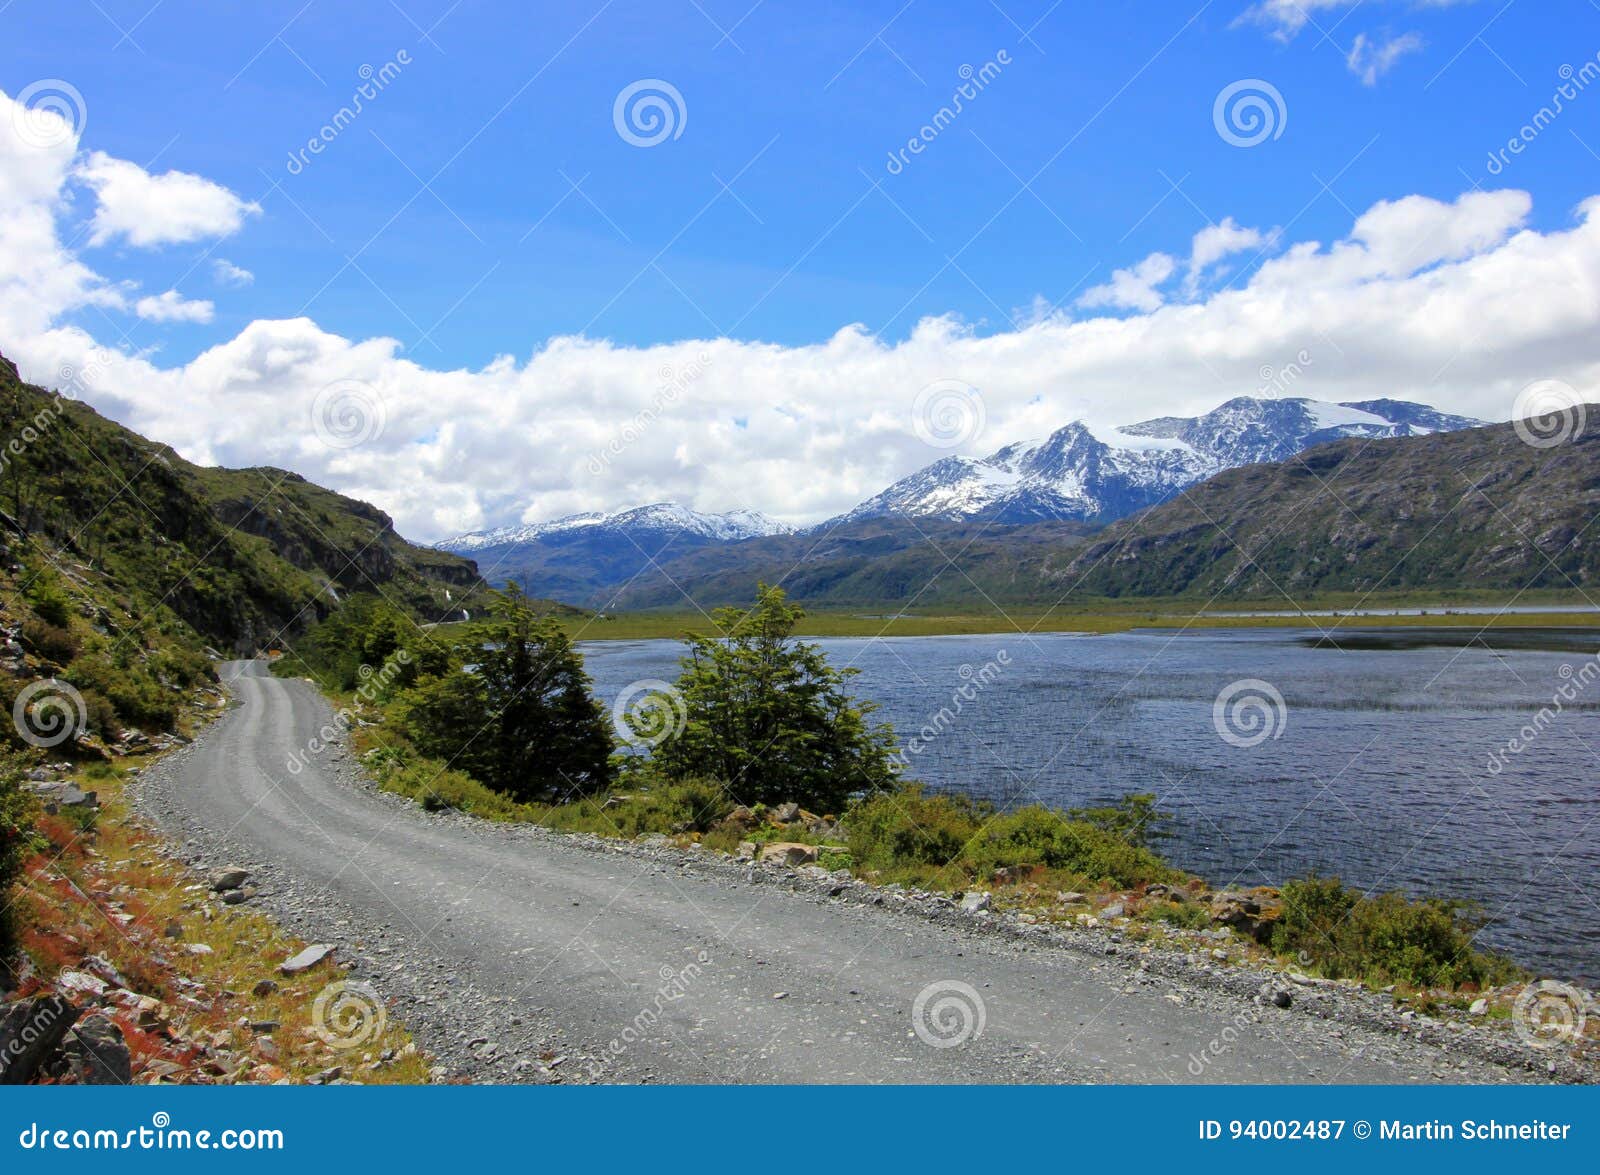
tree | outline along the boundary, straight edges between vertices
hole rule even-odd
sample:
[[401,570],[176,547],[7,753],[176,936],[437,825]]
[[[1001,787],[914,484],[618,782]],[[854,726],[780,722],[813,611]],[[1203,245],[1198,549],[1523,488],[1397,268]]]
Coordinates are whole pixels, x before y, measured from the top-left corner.
[[833,668],[817,645],[790,639],[804,610],[787,602],[782,589],[762,583],[752,609],[719,608],[714,615],[719,636],[686,635],[688,650],[676,688],[681,696],[683,721],[672,725],[654,750],[654,762],[667,777],[680,780],[698,777],[718,779],[743,803],[794,801],[829,814],[841,811],[853,796],[889,789],[895,783],[893,731],[885,724],[869,724],[874,704],[853,702],[844,687],[856,670]]
[[420,751],[468,772],[487,785],[519,801],[561,800],[605,790],[614,780],[613,743],[604,708],[594,699],[579,656],[553,617],[540,615],[514,584],[492,595],[487,620],[470,625],[461,652],[470,667],[424,681],[405,695],[403,725]]

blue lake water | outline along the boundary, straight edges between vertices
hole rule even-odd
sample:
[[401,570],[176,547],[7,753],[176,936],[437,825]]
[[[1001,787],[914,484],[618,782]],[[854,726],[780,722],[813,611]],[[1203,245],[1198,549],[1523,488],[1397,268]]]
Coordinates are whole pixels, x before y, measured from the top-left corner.
[[[851,688],[902,736],[915,779],[1010,805],[1037,801],[1062,808],[1111,800],[1130,791],[1152,791],[1178,818],[1166,856],[1218,884],[1273,884],[1315,870],[1363,887],[1478,899],[1492,919],[1481,940],[1552,976],[1600,981],[1600,635],[1585,630],[1368,629],[1342,633],[1333,647],[1314,630],[1139,631],[1107,636],[1052,634],[818,640],[835,663],[860,669]],[[674,679],[682,646],[672,641],[588,642],[581,647],[600,696],[608,702],[640,678]],[[1241,681],[1237,711],[1214,713],[1219,694]],[[1551,714],[1524,733],[1544,706]],[[1559,712],[1550,703],[1566,688]]]

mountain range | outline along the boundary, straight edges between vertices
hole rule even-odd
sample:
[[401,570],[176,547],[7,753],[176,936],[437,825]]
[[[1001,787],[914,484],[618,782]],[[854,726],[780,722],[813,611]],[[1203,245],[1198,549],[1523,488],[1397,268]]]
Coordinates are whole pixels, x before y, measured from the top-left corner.
[[[1285,459],[1336,439],[1374,440],[1421,436],[1478,427],[1482,422],[1405,401],[1382,399],[1336,404],[1301,398],[1269,399],[1238,397],[1198,417],[1161,417],[1105,431],[1073,421],[1045,438],[1008,444],[985,458],[952,456],[936,461],[833,519],[796,531],[749,509],[709,515],[670,503],[465,534],[438,544],[442,550],[474,556],[490,581],[514,578],[533,594],[598,607],[669,606],[701,591],[718,600],[737,584],[742,595],[754,565],[775,573],[800,565],[810,568],[810,584],[841,603],[898,597],[879,594],[902,575],[925,582],[943,566],[936,554],[902,554],[929,542],[931,524],[958,524],[938,531],[967,551],[973,543],[998,565],[1013,595],[1027,575],[995,545],[1016,528],[1051,522],[1054,542],[1074,546],[1095,528],[1160,503],[1228,469]],[[970,595],[998,569],[989,563],[964,573]],[[895,570],[867,565],[890,554],[898,557]],[[1035,536],[1026,536],[1017,552],[1039,553]],[[945,589],[960,590],[947,574]]]

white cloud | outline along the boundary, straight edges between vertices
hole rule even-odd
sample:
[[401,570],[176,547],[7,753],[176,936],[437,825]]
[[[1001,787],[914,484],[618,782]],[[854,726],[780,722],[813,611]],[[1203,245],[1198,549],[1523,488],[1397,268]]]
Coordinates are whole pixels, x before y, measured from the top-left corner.
[[1170,255],[1158,252],[1149,255],[1132,267],[1114,270],[1110,281],[1087,290],[1078,300],[1078,306],[1086,308],[1104,308],[1152,311],[1163,305],[1165,298],[1158,288],[1168,280],[1176,270],[1177,261]]
[[[1308,25],[1321,29],[1335,22],[1335,10],[1348,10],[1363,4],[1366,0],[1259,0],[1244,11],[1234,22],[1235,26],[1254,25],[1266,28],[1272,36],[1281,41],[1290,41]],[[1476,0],[1411,0],[1410,8],[1447,8],[1476,2]]]
[[150,247],[227,236],[239,230],[247,216],[261,213],[260,205],[243,200],[227,188],[196,175],[171,170],[155,176],[138,165],[97,151],[88,155],[75,169],[75,177],[94,190],[98,204],[91,223],[90,244],[100,246],[120,237],[135,247]]
[[214,305],[211,301],[185,299],[174,289],[170,289],[158,296],[148,296],[138,299],[134,305],[135,314],[142,319],[157,322],[179,322],[208,323],[213,319]]
[[[715,339],[631,348],[600,340],[560,336],[477,367],[435,371],[406,356],[394,338],[346,339],[305,318],[257,320],[182,364],[158,367],[153,356],[112,354],[95,364],[96,340],[69,315],[89,303],[118,305],[125,294],[63,247],[56,230],[74,149],[30,150],[8,140],[7,102],[0,99],[0,348],[33,380],[50,384],[65,365],[93,373],[84,396],[99,410],[203,463],[282,466],[386,509],[405,535],[423,540],[503,522],[673,498],[706,510],[746,505],[798,523],[831,516],[943,454],[917,440],[911,412],[919,391],[936,380],[960,379],[982,390],[988,424],[966,451],[981,453],[1081,418],[1098,427],[1205,409],[1259,387],[1259,371],[1311,355],[1295,393],[1336,401],[1394,395],[1489,419],[1507,419],[1519,390],[1536,379],[1560,379],[1600,399],[1600,195],[1585,202],[1564,228],[1530,230],[1531,199],[1521,191],[1473,192],[1450,202],[1414,195],[1372,205],[1337,240],[1287,242],[1227,287],[1165,305],[1180,264],[1221,264],[1253,230],[1228,220],[1129,270],[1149,293],[1140,312],[1075,319],[1052,314],[1021,328],[983,335],[949,318],[925,319],[901,342],[882,341],[854,325],[804,347]],[[325,444],[311,418],[320,392],[334,382],[381,408],[381,429],[353,448]],[[675,390],[662,369],[683,377]]]
[[1192,240],[1185,282],[1186,292],[1193,298],[1211,269],[1228,257],[1249,250],[1265,251],[1277,241],[1278,229],[1267,231],[1238,225],[1230,215],[1218,223],[1209,225],[1195,234]]
[[217,258],[212,261],[213,279],[217,285],[229,288],[240,288],[252,284],[254,280],[254,273],[236,265],[224,258]]
[[1391,70],[1401,57],[1421,50],[1425,46],[1422,37],[1416,33],[1408,33],[1379,42],[1371,39],[1364,33],[1357,33],[1346,58],[1347,68],[1368,87],[1375,86],[1379,78]]

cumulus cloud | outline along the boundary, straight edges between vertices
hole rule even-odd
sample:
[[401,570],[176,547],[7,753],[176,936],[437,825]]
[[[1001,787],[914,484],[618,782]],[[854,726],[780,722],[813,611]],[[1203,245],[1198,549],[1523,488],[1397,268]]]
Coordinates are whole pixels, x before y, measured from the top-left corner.
[[1196,233],[1192,240],[1190,256],[1187,265],[1186,288],[1191,297],[1197,293],[1201,283],[1221,261],[1233,255],[1250,250],[1261,251],[1269,248],[1277,241],[1278,229],[1264,231],[1256,228],[1239,226],[1230,215],[1219,223],[1210,225]]
[[1347,68],[1368,87],[1375,86],[1379,78],[1391,70],[1401,57],[1421,50],[1425,44],[1418,33],[1409,33],[1379,41],[1371,39],[1364,33],[1357,33],[1346,58]]
[[1176,272],[1177,262],[1170,254],[1158,252],[1149,255],[1132,267],[1114,270],[1109,282],[1089,288],[1078,300],[1078,305],[1085,308],[1129,309],[1150,312],[1163,305],[1165,299],[1159,288]]
[[175,171],[155,175],[136,164],[95,151],[78,163],[74,176],[94,191],[97,205],[90,227],[90,244],[104,245],[120,237],[133,246],[145,248],[230,235],[241,228],[247,216],[261,213],[259,204],[245,201],[225,187],[197,175]]
[[240,288],[253,284],[254,274],[250,271],[234,264],[225,258],[215,258],[212,262],[213,279],[217,285],[229,288]]
[[134,304],[134,312],[142,319],[157,322],[182,322],[205,323],[212,321],[215,307],[211,301],[185,299],[174,289],[170,289],[158,296],[148,296],[138,299]]
[[1166,299],[1182,266],[1218,267],[1264,232],[1226,220],[1129,269],[1120,314],[1040,315],[1023,327],[986,334],[952,318],[924,319],[904,340],[884,340],[855,325],[803,347],[707,338],[637,348],[579,336],[527,342],[481,366],[438,371],[411,359],[393,338],[347,339],[306,318],[256,320],[183,363],[160,367],[150,353],[101,355],[76,308],[123,297],[120,286],[86,267],[56,236],[74,148],[28,151],[5,139],[10,120],[0,100],[0,347],[34,381],[49,384],[64,366],[88,373],[84,397],[99,410],[203,463],[281,466],[387,509],[407,536],[428,541],[467,529],[672,498],[705,510],[747,505],[792,522],[816,521],[844,510],[945,453],[919,441],[913,414],[919,391],[936,381],[960,380],[980,389],[987,425],[964,451],[979,454],[1080,418],[1097,427],[1207,410],[1230,396],[1257,393],[1262,367],[1303,366],[1295,393],[1335,401],[1393,395],[1488,419],[1508,419],[1518,392],[1533,380],[1558,379],[1600,397],[1600,195],[1582,203],[1570,222],[1540,232],[1528,227],[1532,200],[1522,191],[1472,192],[1451,201],[1415,195],[1373,204],[1334,240],[1283,241],[1240,277],[1189,299]]

